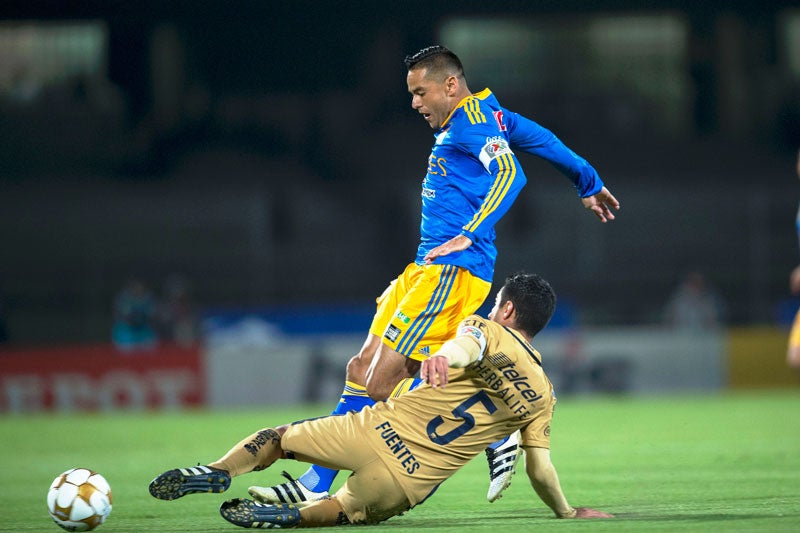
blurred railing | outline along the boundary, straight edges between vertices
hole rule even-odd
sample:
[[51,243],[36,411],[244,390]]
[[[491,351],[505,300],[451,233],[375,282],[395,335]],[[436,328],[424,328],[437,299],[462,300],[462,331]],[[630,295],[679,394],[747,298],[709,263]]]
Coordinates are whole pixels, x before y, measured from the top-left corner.
[[[0,268],[0,297],[12,343],[104,341],[110,338],[113,296],[131,276],[146,280],[157,294],[168,277],[176,272],[190,281],[195,305],[201,309],[299,303],[356,303],[369,305],[415,255],[419,211],[418,182],[322,182],[285,165],[275,164],[265,170],[272,178],[231,178],[208,169],[212,178],[160,181],[33,179],[3,184],[0,199],[0,241],[4,243]],[[669,295],[688,271],[699,270],[717,288],[727,308],[727,324],[770,324],[788,297],[788,274],[799,260],[794,223],[797,201],[791,180],[766,175],[756,184],[715,185],[718,179],[698,177],[696,185],[671,187],[668,175],[643,176],[635,185],[631,176],[619,176],[614,190],[624,205],[614,223],[601,225],[581,205],[568,182],[559,176],[529,174],[530,182],[499,227],[496,283],[515,270],[537,271],[549,279],[564,302],[571,302],[579,325],[642,325],[659,323]]]

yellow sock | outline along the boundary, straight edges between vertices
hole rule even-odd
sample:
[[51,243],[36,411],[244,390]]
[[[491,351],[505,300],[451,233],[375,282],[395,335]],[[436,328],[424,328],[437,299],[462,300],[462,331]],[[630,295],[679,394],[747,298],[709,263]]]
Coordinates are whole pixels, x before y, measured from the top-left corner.
[[342,395],[357,396],[368,396],[365,386],[350,381],[346,381]]
[[390,398],[396,398],[401,395],[413,389],[417,385],[419,380],[415,380],[414,378],[405,378],[400,381],[393,390],[391,394],[390,393]]

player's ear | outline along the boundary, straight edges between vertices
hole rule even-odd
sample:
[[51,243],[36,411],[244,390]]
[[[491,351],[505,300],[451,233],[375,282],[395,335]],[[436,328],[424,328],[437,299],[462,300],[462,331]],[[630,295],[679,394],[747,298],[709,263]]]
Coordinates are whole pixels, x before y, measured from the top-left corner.
[[446,92],[448,96],[453,96],[458,93],[459,79],[455,76],[449,76],[445,81],[445,86]]
[[515,308],[513,303],[510,299],[502,306],[502,314],[503,318],[507,320],[513,317],[515,313]]

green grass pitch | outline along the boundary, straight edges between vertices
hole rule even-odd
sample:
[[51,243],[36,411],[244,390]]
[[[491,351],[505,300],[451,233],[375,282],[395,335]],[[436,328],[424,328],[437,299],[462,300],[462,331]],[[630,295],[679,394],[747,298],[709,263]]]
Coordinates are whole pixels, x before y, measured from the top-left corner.
[[[571,505],[590,506],[617,514],[616,519],[594,521],[556,520],[536,497],[521,469],[503,498],[493,504],[486,503],[487,467],[481,455],[445,484],[422,506],[368,530],[397,532],[426,530],[493,531],[532,531],[543,527],[553,531],[800,531],[800,390],[691,396],[560,398],[553,425],[552,456]],[[240,439],[258,429],[325,413],[327,405],[273,409],[123,414],[0,416],[0,489],[3,510],[0,531],[61,531],[49,518],[44,500],[52,478],[70,467],[85,466],[104,474],[113,489],[114,507],[108,522],[98,529],[104,532],[210,532],[239,530],[218,516],[217,506],[228,497],[245,496],[248,485],[279,483],[281,469],[298,476],[306,465],[284,460],[266,471],[235,478],[229,493],[192,495],[170,502],[155,500],[147,492],[148,481],[164,470],[207,462],[220,456]]]

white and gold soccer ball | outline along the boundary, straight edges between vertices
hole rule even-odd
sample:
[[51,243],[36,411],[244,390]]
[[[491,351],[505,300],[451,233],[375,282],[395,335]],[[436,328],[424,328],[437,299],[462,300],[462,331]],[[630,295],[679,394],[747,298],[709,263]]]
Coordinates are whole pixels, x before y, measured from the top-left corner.
[[93,530],[105,522],[112,509],[112,493],[109,485],[103,476],[91,470],[84,468],[73,468],[56,477],[49,489],[47,496],[47,503],[50,516],[56,524],[68,531],[76,532]]

